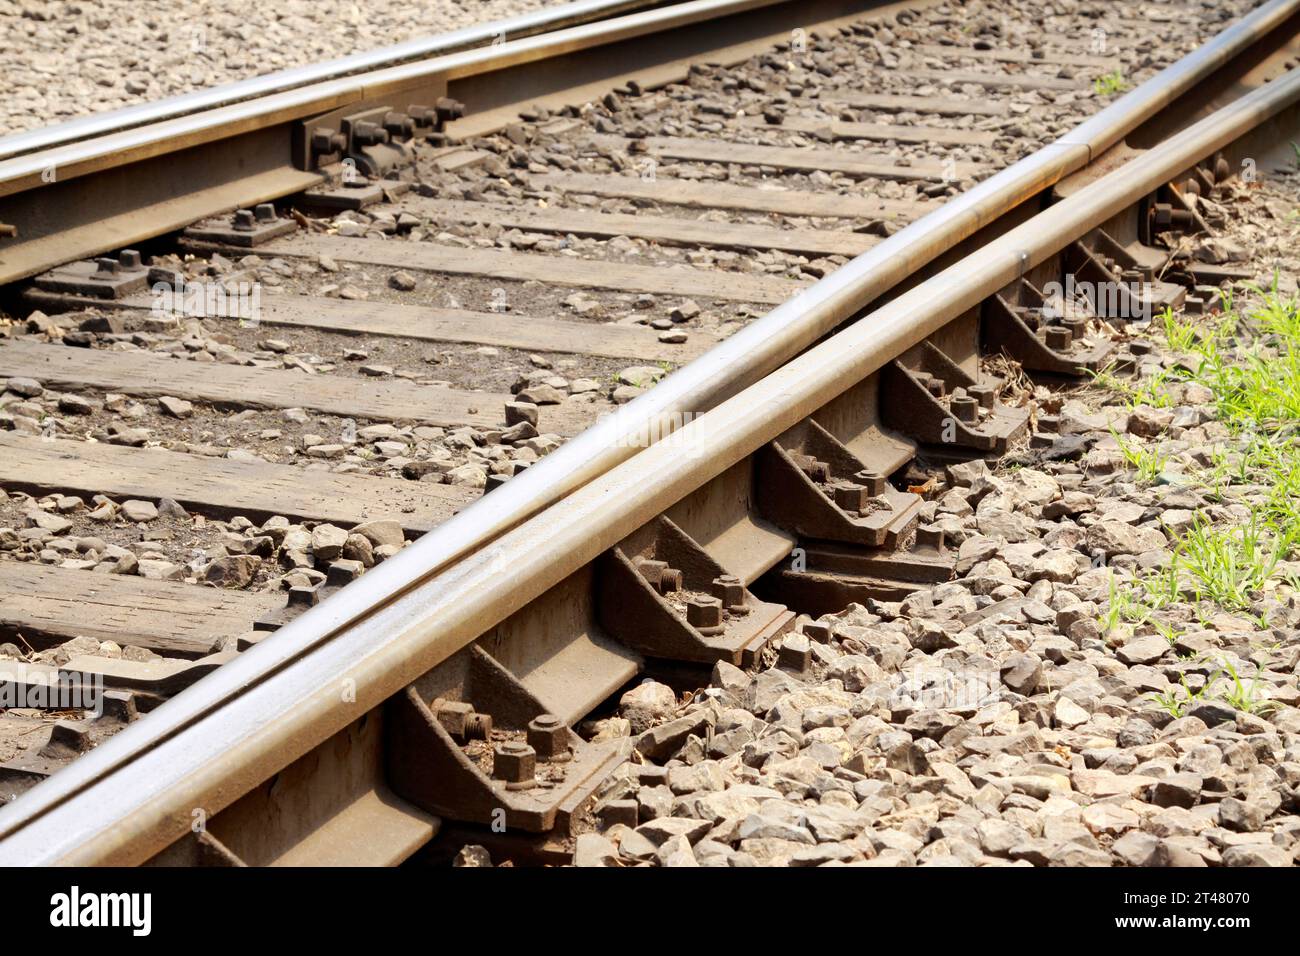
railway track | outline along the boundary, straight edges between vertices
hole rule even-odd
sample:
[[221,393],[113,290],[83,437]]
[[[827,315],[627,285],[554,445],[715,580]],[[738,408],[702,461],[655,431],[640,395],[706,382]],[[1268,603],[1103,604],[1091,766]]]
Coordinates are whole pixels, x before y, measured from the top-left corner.
[[[924,502],[947,462],[1061,448],[1050,415],[1012,387],[1011,368],[1054,379],[1142,362],[1105,320],[1204,299],[1228,271],[1170,255],[1170,235],[1214,231],[1190,195],[1217,196],[1245,158],[1274,164],[1294,122],[1294,4],[1271,2],[1234,24],[1182,23],[1187,59],[1152,42],[1193,7],[1153,4],[1145,21],[1080,13],[1046,18],[1026,4],[979,10],[974,40],[945,6],[693,2],[284,90],[129,128],[0,149],[0,216],[18,235],[0,241],[0,272],[24,315],[0,346],[0,374],[8,379],[2,506],[15,520],[3,562],[5,628],[28,643],[8,687],[61,680],[113,689],[102,717],[22,723],[43,737],[3,765],[0,858],[8,862],[391,863],[476,841],[517,859],[565,860],[611,801],[600,797],[634,752],[653,763],[702,728],[671,722],[632,739],[571,730],[644,672],[688,682],[716,662],[810,673],[822,628],[806,616],[908,595],[948,579],[957,560]],[[1042,290],[1069,274],[1119,289],[1108,310],[1054,320]],[[1101,92],[1155,74],[1104,110]]]

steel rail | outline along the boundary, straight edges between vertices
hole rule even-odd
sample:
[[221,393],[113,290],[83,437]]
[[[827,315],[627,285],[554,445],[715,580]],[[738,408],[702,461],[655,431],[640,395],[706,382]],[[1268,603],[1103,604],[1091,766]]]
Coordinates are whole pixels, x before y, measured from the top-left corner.
[[[734,335],[611,416],[580,435],[289,625],[203,680],[0,811],[0,838],[7,837],[99,780],[222,709],[363,622],[368,633],[384,633],[387,608],[458,559],[623,462],[638,450],[628,436],[666,434],[685,414],[706,411],[760,379],[860,311],[894,285],[997,218],[1076,170],[1297,13],[1300,0],[1272,0],[1049,146],[983,182],[880,244]],[[500,561],[500,549],[489,551]]]
[[337,130],[346,117],[378,108],[405,113],[417,105],[427,108],[445,96],[465,102],[470,115],[449,125],[450,133],[471,138],[508,124],[526,104],[579,105],[630,78],[648,89],[684,78],[689,65],[706,56],[737,63],[787,33],[791,26],[831,26],[865,14],[933,4],[934,0],[692,0],[678,4],[317,83],[0,160],[0,223],[10,235],[0,237],[0,283],[15,282],[70,261],[92,257],[178,230],[205,218],[312,189],[328,179],[309,146],[309,132],[317,128]]
[[[567,577],[652,518],[943,326],[1169,180],[1300,101],[1300,69],[1244,96],[1088,185],[841,331],[684,426],[672,441],[651,445],[428,583],[374,610],[363,626],[349,628],[334,641],[260,683],[207,720],[167,739],[101,780],[77,773],[79,762],[64,772],[80,778],[81,787],[39,787],[0,812],[0,864],[116,864],[141,862],[185,832],[192,808],[220,809]],[[355,704],[341,705],[338,690],[344,680],[355,690]]]
[[[354,103],[367,101],[431,77],[461,79],[631,39],[656,35],[688,25],[720,19],[740,13],[788,4],[792,0],[691,0],[673,5],[556,30],[487,47],[473,48],[354,75],[337,77],[235,103],[212,108],[129,129],[112,128],[93,138],[0,159],[0,196],[45,185],[40,174],[53,167],[62,182],[88,172],[124,165],[140,158],[173,152],[198,143],[224,139],[238,133],[284,122],[286,118],[308,117]],[[872,4],[856,3],[864,14]]]
[[578,0],[570,3],[411,40],[322,62],[288,69],[153,101],[84,116],[47,126],[0,137],[0,160],[179,117],[304,87],[309,85],[500,42],[499,37],[515,40],[674,3],[680,0]]

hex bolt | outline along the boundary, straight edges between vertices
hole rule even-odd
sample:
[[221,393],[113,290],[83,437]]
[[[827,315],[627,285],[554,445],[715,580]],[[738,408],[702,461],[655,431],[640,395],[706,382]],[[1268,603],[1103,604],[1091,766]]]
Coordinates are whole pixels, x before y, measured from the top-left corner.
[[778,651],[777,666],[783,669],[791,670],[802,673],[806,671],[811,663],[811,646],[808,638],[802,634],[791,633],[786,635]]
[[317,605],[320,600],[319,588],[315,586],[294,586],[289,589],[286,600],[286,606],[290,607],[307,608]]
[[723,610],[722,603],[718,598],[707,596],[699,596],[688,600],[686,606],[687,623],[702,633],[720,630],[723,622]]
[[856,473],[854,477],[857,482],[865,487],[868,496],[873,497],[881,495],[888,489],[885,475],[871,470],[863,470]]
[[526,735],[528,745],[534,749],[539,759],[550,762],[558,762],[571,759],[568,736],[568,728],[560,718],[552,714],[546,713],[540,715],[529,722]]
[[125,723],[134,720],[138,715],[134,694],[128,691],[110,690],[103,693],[100,699],[100,709],[103,716],[107,718]]
[[434,701],[431,707],[435,717],[447,732],[451,736],[459,742],[464,742],[467,738],[467,732],[468,722],[473,713],[473,708],[469,703],[460,701],[449,701],[440,699]]
[[465,107],[463,103],[453,98],[447,97],[441,97],[435,103],[435,111],[440,121],[444,123],[451,120],[462,118],[465,114]]
[[794,453],[791,457],[800,469],[815,483],[821,484],[829,480],[830,474],[828,464],[819,460],[812,456]]
[[980,404],[977,400],[965,395],[955,395],[951,398],[949,407],[952,414],[959,422],[972,423],[978,421]]
[[831,629],[829,625],[821,622],[810,621],[805,623],[802,628],[802,633],[811,641],[825,644],[830,642],[832,635]]
[[104,279],[118,275],[120,271],[120,264],[118,260],[110,257],[102,257],[95,260],[96,264],[96,272],[91,276],[94,278]]
[[310,147],[312,152],[317,155],[322,155],[342,152],[346,147],[347,143],[345,135],[331,128],[325,127],[317,127],[312,132],[310,139]]
[[945,536],[942,529],[934,526],[917,527],[915,545],[920,548],[933,549],[939,551],[943,551],[945,547]]
[[354,143],[360,146],[371,146],[389,142],[389,133],[378,125],[368,121],[361,121],[352,125],[352,138]]
[[745,601],[745,588],[738,576],[727,574],[715,578],[712,584],[713,595],[718,598],[723,605],[729,609],[737,608],[743,605]]
[[537,757],[533,747],[525,743],[517,741],[505,741],[496,745],[494,753],[492,777],[506,782],[507,789],[525,789],[535,785]]
[[596,813],[602,831],[620,824],[634,829],[638,824],[639,806],[637,800],[612,800],[597,808]]
[[995,403],[996,391],[992,386],[976,385],[967,387],[966,392],[968,396],[974,398],[979,402],[980,406],[986,409],[992,409]]
[[1213,177],[1216,184],[1224,182],[1232,176],[1232,167],[1226,158],[1221,155],[1215,158],[1213,169]]
[[326,571],[326,579],[325,584],[334,588],[343,587],[356,579],[364,569],[360,562],[346,559],[341,559],[331,562]]
[[868,506],[868,502],[871,496],[867,488],[855,483],[847,482],[833,487],[833,495],[836,505],[846,512],[856,514]]
[[257,221],[263,223],[273,223],[277,221],[278,217],[274,204],[270,203],[260,203],[254,207],[254,214]]
[[436,110],[430,107],[422,105],[410,105],[407,110],[407,114],[416,128],[421,129],[430,128],[436,125],[438,118]]
[[1087,319],[1079,316],[1069,316],[1061,319],[1060,324],[1069,330],[1074,339],[1082,338],[1086,334],[1087,324]]
[[399,112],[389,111],[383,118],[383,128],[389,134],[390,138],[408,138],[413,135],[415,124],[411,118]]
[[89,732],[84,725],[61,719],[52,726],[50,738],[40,752],[40,755],[56,759],[84,752],[90,749],[91,743]]
[[1045,343],[1048,348],[1058,351],[1066,350],[1070,347],[1073,337],[1069,329],[1062,326],[1053,325],[1046,328],[1045,333]]
[[636,565],[639,571],[649,584],[662,594],[666,594],[680,590],[682,586],[682,572],[669,566],[666,562],[643,558],[637,561]]
[[946,385],[943,380],[932,376],[927,376],[922,382],[931,395],[936,398],[943,398],[946,392]]
[[253,231],[256,227],[256,221],[254,213],[248,209],[240,209],[235,212],[232,222],[234,230],[245,231]]
[[118,257],[118,261],[121,268],[125,270],[138,270],[143,268],[141,253],[133,249],[120,250]]

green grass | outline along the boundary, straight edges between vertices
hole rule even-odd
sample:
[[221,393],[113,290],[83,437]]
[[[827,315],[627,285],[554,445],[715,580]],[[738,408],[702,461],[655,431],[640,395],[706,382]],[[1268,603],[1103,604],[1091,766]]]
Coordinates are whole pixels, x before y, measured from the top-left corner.
[[[1283,560],[1291,558],[1300,544],[1300,354],[1300,298],[1280,293],[1276,278],[1269,288],[1247,287],[1245,296],[1221,293],[1222,314],[1182,320],[1166,309],[1152,326],[1182,361],[1141,383],[1125,382],[1107,371],[1096,376],[1096,384],[1117,391],[1131,406],[1168,404],[1167,387],[1174,382],[1196,382],[1210,389],[1215,417],[1231,437],[1215,442],[1209,466],[1188,473],[1214,500],[1231,502],[1234,486],[1251,486],[1250,517],[1215,523],[1201,513],[1182,534],[1170,534],[1172,559],[1164,569],[1143,574],[1113,589],[1103,627],[1125,621],[1140,626],[1148,622],[1172,641],[1172,630],[1151,616],[1168,605],[1191,602],[1193,614],[1204,623],[1220,610],[1247,615]],[[1157,481],[1170,460],[1157,443],[1111,432],[1136,482],[1147,486]],[[1253,693],[1230,672],[1233,699],[1247,705]],[[1288,572],[1279,583],[1300,591],[1300,576]]]
[[1199,597],[1210,600],[1228,610],[1242,610],[1250,606],[1252,596],[1262,588],[1291,544],[1288,536],[1272,532],[1256,513],[1245,525],[1216,528],[1200,517],[1178,541],[1176,555],[1195,583]]
[[1135,441],[1129,442],[1111,427],[1110,432],[1117,444],[1120,452],[1129,468],[1134,470],[1139,484],[1148,485],[1153,484],[1162,473],[1169,460],[1158,448],[1147,446]]
[[1094,79],[1094,91],[1100,96],[1111,96],[1129,89],[1129,85],[1123,76],[1121,70],[1117,69]]
[[1196,325],[1190,318],[1186,321],[1178,319],[1171,308],[1166,307],[1158,317],[1161,321],[1167,344],[1174,352],[1185,352],[1190,350],[1195,344],[1198,339]]
[[1239,711],[1254,714],[1263,714],[1278,709],[1278,704],[1270,700],[1258,697],[1259,677],[1257,673],[1248,686],[1244,683],[1231,662],[1225,660],[1218,676],[1230,678],[1231,686],[1220,695],[1220,699]]
[[[1149,695],[1150,699],[1175,718],[1182,717],[1189,708],[1199,703],[1205,698],[1210,686],[1209,680],[1200,690],[1194,690],[1189,686],[1185,673],[1180,678],[1180,683],[1172,687],[1163,693],[1153,693]],[[1179,690],[1183,692],[1179,695]]]
[[[1241,712],[1262,715],[1277,709],[1279,705],[1275,702],[1259,696],[1259,678],[1258,673],[1248,684],[1244,681],[1230,660],[1223,659],[1216,670],[1208,676],[1204,685],[1197,691],[1188,684],[1186,674],[1181,675],[1180,682],[1161,693],[1150,693],[1147,698],[1175,718],[1181,717],[1192,707],[1199,703],[1207,701],[1220,701]],[[1220,681],[1226,681],[1228,686],[1217,694],[1211,692]]]

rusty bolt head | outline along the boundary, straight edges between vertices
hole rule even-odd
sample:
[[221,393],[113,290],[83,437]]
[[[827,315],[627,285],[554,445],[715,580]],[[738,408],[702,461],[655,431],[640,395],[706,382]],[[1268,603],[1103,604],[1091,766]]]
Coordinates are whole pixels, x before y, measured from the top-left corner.
[[312,132],[310,139],[310,147],[312,152],[317,155],[323,155],[340,152],[346,147],[346,137],[332,128],[324,127],[317,127]]
[[354,143],[363,146],[370,146],[388,142],[390,137],[388,132],[377,124],[367,121],[356,122],[352,127],[352,136]]
[[924,385],[933,397],[938,398],[942,398],[946,392],[946,385],[943,380],[932,376],[928,376],[923,379]]
[[967,387],[967,395],[977,400],[982,407],[988,409],[992,409],[995,403],[996,391],[993,387],[980,385]]
[[682,574],[680,570],[672,568],[665,562],[647,558],[636,561],[636,567],[646,581],[662,595],[680,590],[682,585]]
[[932,548],[941,552],[945,550],[946,544],[944,531],[940,528],[932,526],[926,526],[917,528],[915,543],[918,548]]
[[791,457],[798,467],[815,483],[824,483],[830,479],[830,473],[828,464],[808,455],[795,454]]
[[1087,319],[1080,316],[1066,316],[1059,321],[1061,325],[1070,330],[1072,337],[1076,339],[1082,338],[1087,333]]
[[332,562],[327,568],[325,584],[331,587],[341,587],[347,585],[359,577],[364,568],[361,562],[347,559],[339,559]]
[[1057,325],[1045,328],[1045,342],[1048,348],[1059,351],[1070,348],[1073,337],[1070,329]]
[[254,214],[257,221],[261,223],[271,223],[276,221],[278,217],[274,204],[270,203],[260,203],[254,207]]
[[865,486],[855,483],[847,482],[833,487],[833,497],[837,506],[849,513],[856,514],[868,506],[868,502],[871,496]]
[[408,138],[413,135],[415,126],[411,118],[399,112],[390,111],[383,117],[383,128],[389,134],[390,138]]
[[137,718],[138,714],[134,694],[128,691],[113,690],[104,692],[101,698],[101,709],[104,717],[122,722],[129,722]]
[[830,625],[820,622],[808,622],[803,625],[802,632],[810,641],[815,641],[819,643],[829,643],[832,635]]
[[518,741],[505,741],[495,745],[492,776],[497,779],[505,781],[510,789],[520,789],[533,785],[535,781],[537,756],[532,746]]
[[639,805],[636,800],[613,800],[597,808],[596,812],[602,831],[620,824],[634,829],[638,824]]
[[407,114],[411,119],[415,127],[422,129],[432,127],[436,124],[438,116],[435,109],[424,105],[412,105],[407,109]]
[[91,743],[89,730],[83,723],[60,720],[52,726],[50,738],[40,752],[42,756],[57,759],[84,752],[90,749]]
[[110,257],[101,257],[96,260],[96,271],[92,276],[96,278],[107,278],[119,274],[120,270],[120,264],[118,260]]
[[689,599],[686,606],[688,624],[698,629],[704,629],[721,628],[723,619],[722,614],[723,610],[721,601],[714,597],[700,596]]
[[122,269],[129,270],[137,270],[143,267],[141,252],[131,249],[120,250],[118,257],[118,262]]
[[955,395],[951,398],[949,407],[952,414],[957,420],[968,423],[978,422],[980,403],[975,399],[965,395]]
[[790,633],[786,635],[778,651],[777,667],[798,672],[805,672],[811,664],[811,646],[808,638],[801,634]]
[[714,579],[712,586],[713,595],[719,599],[723,606],[731,608],[743,605],[745,600],[745,589],[739,578],[733,575],[723,575]]
[[463,117],[465,113],[464,103],[449,97],[441,97],[435,103],[435,108],[437,115],[441,121],[445,122]]
[[467,702],[443,700],[439,699],[434,701],[431,707],[437,720],[450,735],[460,743],[467,739],[467,727],[469,719],[473,712],[472,706]]
[[568,729],[560,718],[552,714],[542,714],[529,722],[527,730],[527,742],[535,751],[539,759],[546,761],[555,761],[568,759],[570,755]]
[[240,209],[235,212],[232,222],[234,230],[247,231],[252,231],[256,226],[256,220],[252,210],[246,209]]
[[869,470],[863,470],[855,473],[854,480],[865,487],[869,496],[878,496],[884,493],[887,489],[886,477],[881,473]]
[[309,608],[319,603],[320,599],[319,588],[314,586],[295,586],[289,589],[286,602],[287,606],[292,607]]

